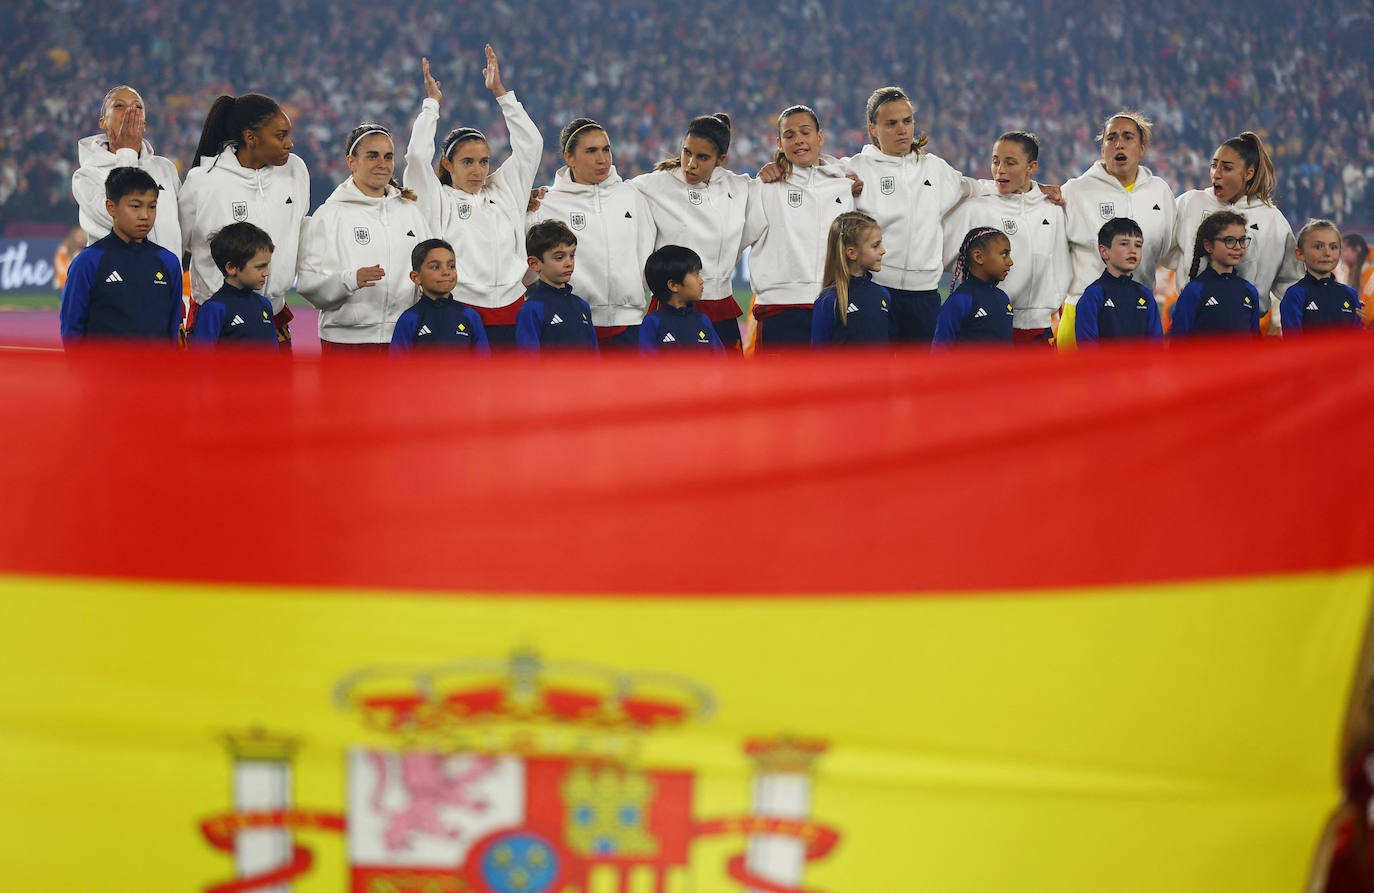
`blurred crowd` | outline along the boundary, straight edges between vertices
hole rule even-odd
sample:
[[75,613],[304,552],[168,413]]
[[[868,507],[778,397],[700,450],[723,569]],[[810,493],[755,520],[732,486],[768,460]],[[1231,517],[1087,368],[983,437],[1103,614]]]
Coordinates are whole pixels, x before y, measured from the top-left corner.
[[588,114],[607,127],[621,175],[638,174],[677,150],[686,121],[699,114],[726,110],[736,121],[730,167],[750,173],[771,157],[775,113],[792,102],[812,105],[820,114],[830,152],[850,155],[866,142],[864,103],[873,88],[893,83],[910,91],[932,150],[966,173],[985,177],[991,143],[1005,129],[1032,129],[1044,143],[1039,179],[1056,184],[1083,171],[1099,154],[1093,137],[1107,114],[1124,107],[1142,108],[1157,124],[1145,163],[1180,192],[1206,184],[1210,155],[1220,141],[1245,129],[1257,130],[1271,146],[1279,172],[1278,202],[1291,221],[1320,216],[1366,224],[1374,216],[1374,14],[1369,3],[1167,2],[1142,6],[1090,6],[1071,0],[975,0],[954,4],[917,4],[887,0],[775,3],[719,1],[631,0],[613,7],[590,0],[545,4],[423,0],[395,5],[307,0],[180,0],[39,0],[0,8],[5,91],[0,91],[0,222],[76,220],[70,185],[78,138],[95,133],[100,100],[113,84],[132,84],[147,101],[148,137],[158,152],[187,167],[211,100],[220,93],[264,92],[280,100],[294,118],[296,151],[311,169],[313,205],[346,176],[344,136],[359,120],[378,120],[394,130],[400,156],[424,92],[419,59],[428,55],[444,90],[440,133],[462,124],[484,129],[499,161],[505,130],[481,75],[485,42],[498,49],[504,78],[545,133],[545,182],[559,165],[558,132],[570,118]]

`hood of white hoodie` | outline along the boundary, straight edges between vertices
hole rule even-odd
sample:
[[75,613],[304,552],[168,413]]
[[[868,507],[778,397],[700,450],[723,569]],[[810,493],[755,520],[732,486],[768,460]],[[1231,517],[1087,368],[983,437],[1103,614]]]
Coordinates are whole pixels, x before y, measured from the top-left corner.
[[[116,161],[116,155],[109,148],[108,135],[101,133],[89,136],[78,141],[78,166],[114,167]],[[142,143],[140,154],[141,159],[155,155],[153,147],[149,141],[145,139]]]
[[570,169],[564,165],[556,172],[554,184],[552,188],[571,193],[592,194],[599,190],[607,190],[624,182],[613,164],[606,179],[597,185],[577,183],[572,179]]
[[[1106,171],[1100,160],[1095,162],[1081,175],[1085,178],[1113,185],[1124,193],[1125,189],[1116,178]],[[1138,190],[1154,178],[1152,171],[1144,165],[1140,165],[1133,190]]]
[[898,165],[911,162],[919,159],[919,155],[915,153],[909,153],[903,156],[895,156],[885,153],[878,147],[870,143],[863,146],[860,152],[865,158],[876,163],[892,165]]

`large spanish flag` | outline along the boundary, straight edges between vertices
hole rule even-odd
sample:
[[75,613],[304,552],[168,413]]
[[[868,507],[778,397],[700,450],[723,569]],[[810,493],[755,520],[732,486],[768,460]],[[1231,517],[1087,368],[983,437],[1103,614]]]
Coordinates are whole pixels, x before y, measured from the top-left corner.
[[1361,463],[1374,436],[1374,354],[1364,337],[1081,353],[811,354],[748,363],[636,358],[348,358],[332,362],[111,351],[0,354],[0,805],[0,889],[296,891],[306,893],[712,893],[719,891],[1299,891],[1306,882],[1358,728],[1374,565],[1374,475]]

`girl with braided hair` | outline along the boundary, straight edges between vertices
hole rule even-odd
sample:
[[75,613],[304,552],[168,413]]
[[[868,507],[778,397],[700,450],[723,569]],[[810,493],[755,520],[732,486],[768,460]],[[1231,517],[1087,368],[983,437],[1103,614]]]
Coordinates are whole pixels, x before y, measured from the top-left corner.
[[938,313],[932,344],[937,348],[963,342],[1011,343],[1013,339],[1013,307],[1010,299],[998,286],[1006,277],[1013,265],[1010,240],[1004,232],[994,227],[977,227],[969,231],[962,241],[953,272],[953,289]]

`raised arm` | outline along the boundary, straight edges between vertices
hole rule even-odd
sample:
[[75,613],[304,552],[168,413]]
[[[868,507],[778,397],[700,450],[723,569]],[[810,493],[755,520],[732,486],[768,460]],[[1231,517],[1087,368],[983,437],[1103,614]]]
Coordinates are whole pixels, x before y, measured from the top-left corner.
[[426,93],[421,109],[412,126],[411,136],[406,151],[406,166],[404,174],[404,185],[415,192],[422,214],[435,232],[441,231],[442,186],[433,168],[440,100],[442,96],[439,82],[432,76],[428,59],[422,57],[422,68]]
[[544,142],[540,131],[518,100],[514,92],[506,90],[500,75],[498,58],[493,48],[486,45],[487,66],[483,70],[486,86],[491,90],[501,109],[509,132],[511,156],[494,174],[513,193],[529,193],[543,156]]

